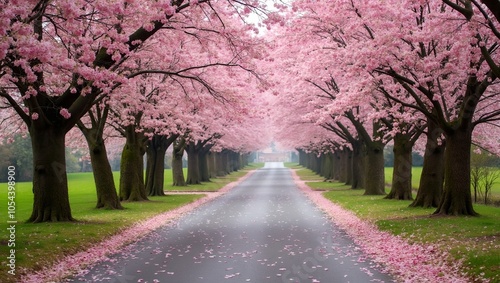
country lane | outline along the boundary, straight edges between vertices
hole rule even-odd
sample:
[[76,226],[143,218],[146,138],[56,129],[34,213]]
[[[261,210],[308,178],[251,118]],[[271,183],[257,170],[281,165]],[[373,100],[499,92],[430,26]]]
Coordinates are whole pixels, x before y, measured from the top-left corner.
[[189,283],[202,282],[206,283],[245,282],[265,283],[314,282],[335,283],[394,282],[391,277],[378,271],[376,266],[363,255],[350,239],[301,193],[294,183],[290,170],[283,167],[283,163],[266,163],[265,167],[259,170],[226,194],[208,203],[181,217],[175,225],[168,225],[156,230],[138,242],[125,247],[106,261],[97,264],[66,282],[156,282]]

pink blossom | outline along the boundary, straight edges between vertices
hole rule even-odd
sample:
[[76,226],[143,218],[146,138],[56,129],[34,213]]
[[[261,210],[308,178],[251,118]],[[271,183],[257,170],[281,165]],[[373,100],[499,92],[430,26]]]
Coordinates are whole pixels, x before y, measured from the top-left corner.
[[152,23],[147,23],[143,25],[143,28],[147,31],[149,32],[153,30],[154,26],[154,24]]
[[174,14],[175,14],[176,10],[175,6],[170,6],[166,8],[165,11],[166,15],[171,16]]
[[31,116],[32,121],[33,120],[37,120],[39,118],[39,114],[37,112],[33,112]]
[[69,109],[63,108],[61,108],[60,112],[59,112],[61,116],[62,116],[66,119],[69,119],[71,117],[71,113],[67,110]]

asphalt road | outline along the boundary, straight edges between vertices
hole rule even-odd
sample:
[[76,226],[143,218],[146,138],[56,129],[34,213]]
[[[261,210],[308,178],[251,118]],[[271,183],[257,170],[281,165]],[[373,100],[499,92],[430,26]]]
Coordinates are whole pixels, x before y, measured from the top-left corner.
[[88,273],[74,278],[68,282],[164,282],[183,283],[206,282],[210,283],[249,282],[263,283],[268,282],[354,282],[393,282],[390,276],[380,273],[374,265],[362,255],[350,239],[323,215],[295,186],[289,170],[282,167],[282,163],[267,163],[265,168],[259,170],[228,193],[182,217],[176,225],[160,228],[139,242],[125,248],[107,261],[98,264],[90,269]]

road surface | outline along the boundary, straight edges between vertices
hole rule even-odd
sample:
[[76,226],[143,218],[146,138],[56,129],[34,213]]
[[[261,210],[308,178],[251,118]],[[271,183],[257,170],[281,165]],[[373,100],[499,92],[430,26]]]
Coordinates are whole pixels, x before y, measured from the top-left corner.
[[283,167],[282,163],[266,163],[266,167],[259,170],[228,193],[198,208],[181,218],[176,225],[160,228],[139,242],[125,248],[107,261],[99,263],[90,269],[88,273],[66,280],[70,282],[151,282],[195,283],[254,282],[258,283],[273,282],[327,282],[331,283],[354,282],[393,282],[391,277],[378,271],[374,265],[362,255],[350,239],[323,215],[295,186],[289,170]]

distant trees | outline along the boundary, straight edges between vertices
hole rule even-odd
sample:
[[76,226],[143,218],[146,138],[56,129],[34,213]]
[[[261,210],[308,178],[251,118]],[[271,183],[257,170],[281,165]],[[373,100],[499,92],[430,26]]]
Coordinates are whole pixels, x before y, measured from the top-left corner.
[[474,202],[488,204],[491,200],[491,190],[493,185],[500,180],[500,157],[494,156],[486,152],[478,153],[473,152],[471,160],[471,183],[473,194]]

